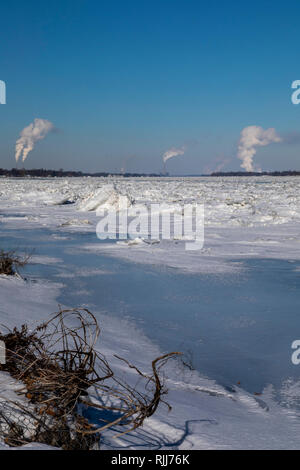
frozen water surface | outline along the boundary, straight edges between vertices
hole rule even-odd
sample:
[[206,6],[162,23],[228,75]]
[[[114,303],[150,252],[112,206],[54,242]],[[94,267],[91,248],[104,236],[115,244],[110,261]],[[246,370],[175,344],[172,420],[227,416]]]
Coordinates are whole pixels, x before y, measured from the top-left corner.
[[[55,286],[56,300],[46,302],[44,316],[49,313],[49,305],[87,306],[105,323],[102,334],[117,332],[113,347],[120,345],[120,353],[144,364],[155,352],[177,350],[186,352],[186,358],[202,378],[199,385],[195,378],[170,379],[171,395],[176,403],[174,418],[163,415],[149,422],[149,433],[159,436],[164,422],[162,444],[185,448],[300,448],[297,439],[300,429],[297,417],[300,403],[300,367],[291,363],[291,343],[300,337],[299,281],[300,269],[300,178],[230,178],[100,179],[80,178],[76,179],[0,180],[0,247],[28,252],[34,249],[32,260],[25,273],[28,277]],[[101,208],[115,208],[119,195],[126,196],[130,205],[153,202],[203,202],[205,207],[205,242],[203,250],[187,254],[182,240],[159,243],[153,246],[142,243],[135,245],[119,244],[114,241],[98,241],[94,231],[98,220],[95,210]],[[33,309],[36,322],[43,297],[15,305],[13,319],[23,318]],[[1,321],[8,321],[7,306],[12,297],[1,282]],[[140,445],[136,434],[132,440],[114,441],[115,446],[134,448]],[[27,287],[22,284],[16,293],[23,298]],[[45,284],[37,287],[40,296],[44,295]],[[198,394],[204,389],[209,392],[208,397]],[[143,334],[152,342],[153,350],[146,341]],[[195,415],[200,419],[186,424]],[[134,328],[123,328],[123,321]]]
[[1,244],[8,247],[17,246],[22,252],[34,250],[36,254],[26,271],[30,277],[44,278],[65,284],[57,301],[70,306],[84,305],[95,311],[105,312],[112,316],[130,319],[142,329],[150,339],[157,343],[163,351],[177,350],[184,351],[194,368],[224,385],[229,386],[239,383],[250,392],[261,392],[266,385],[273,384],[278,390],[287,378],[298,379],[300,370],[291,363],[291,342],[300,336],[300,317],[299,274],[300,263],[273,259],[243,259],[243,268],[235,272],[220,275],[198,273],[194,274],[184,273],[172,268],[138,264],[110,257],[102,252],[96,254],[81,250],[82,245],[94,241],[95,235],[90,233],[62,233],[58,240],[46,229],[25,232],[26,238],[13,231],[6,237],[2,236]]

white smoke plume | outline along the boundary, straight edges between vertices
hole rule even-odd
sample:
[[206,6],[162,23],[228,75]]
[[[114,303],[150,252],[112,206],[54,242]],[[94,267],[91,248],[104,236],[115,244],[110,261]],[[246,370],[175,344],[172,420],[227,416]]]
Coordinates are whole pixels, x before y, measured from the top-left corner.
[[35,118],[33,123],[30,124],[21,131],[20,136],[16,143],[15,158],[17,163],[21,155],[23,163],[27,157],[29,152],[33,150],[35,143],[40,140],[44,139],[48,132],[54,129],[54,125],[50,121],[43,119]]
[[163,154],[163,161],[164,163],[169,159],[179,155],[184,155],[185,151],[185,147],[179,148],[172,147]]
[[249,172],[254,171],[253,158],[257,151],[257,147],[262,146],[266,146],[272,143],[277,143],[282,141],[282,139],[276,132],[275,128],[269,128],[265,130],[262,127],[253,125],[246,127],[242,130],[238,147],[238,158],[242,160],[241,167]]

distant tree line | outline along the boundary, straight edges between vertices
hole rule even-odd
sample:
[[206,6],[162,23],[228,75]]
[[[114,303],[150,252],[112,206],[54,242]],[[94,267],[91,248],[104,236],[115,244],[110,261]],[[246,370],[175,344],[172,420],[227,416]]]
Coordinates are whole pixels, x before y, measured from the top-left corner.
[[[14,168],[10,170],[0,168],[0,176],[9,177],[88,177],[107,177],[112,176],[133,177],[166,177],[171,176],[167,173],[162,173],[158,174],[154,173],[121,173],[103,172],[89,173],[78,171],[67,170],[59,169],[61,170],[35,169],[20,169]],[[208,175],[185,175],[189,176],[224,177],[229,176],[300,176],[300,171],[292,170],[288,170],[286,171],[258,172],[233,171],[231,172],[214,172]]]
[[95,177],[121,176],[126,177],[157,177],[162,175],[153,173],[149,174],[141,173],[111,173],[105,172],[87,173],[79,171],[70,171],[58,170],[36,169],[20,169],[14,168],[10,170],[0,168],[0,176],[11,177],[82,177],[86,176]]
[[286,171],[282,171],[262,172],[247,172],[243,171],[233,172],[215,172],[207,176],[221,177],[228,176],[300,176],[300,171],[292,170],[288,170]]

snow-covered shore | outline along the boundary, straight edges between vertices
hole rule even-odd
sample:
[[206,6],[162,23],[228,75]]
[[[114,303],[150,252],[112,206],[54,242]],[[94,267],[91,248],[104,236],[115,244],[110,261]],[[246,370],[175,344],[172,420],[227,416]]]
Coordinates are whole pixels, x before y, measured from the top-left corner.
[[[272,388],[267,389],[260,397],[252,396],[238,387],[229,392],[213,381],[187,369],[175,361],[171,361],[165,371],[166,384],[169,391],[167,398],[172,407],[171,413],[162,405],[154,416],[145,422],[143,428],[122,437],[114,438],[115,431],[108,431],[102,435],[101,449],[255,449],[299,449],[300,420],[292,411],[277,404],[272,396]],[[43,282],[29,283],[19,279],[0,276],[1,323],[20,326],[24,321],[33,327],[51,313],[57,310],[56,297],[59,287]],[[102,331],[97,347],[107,358],[118,375],[123,376],[126,372],[126,379],[129,383],[136,380],[135,376],[114,357],[115,353],[121,354],[144,371],[148,371],[152,359],[161,353],[139,330],[124,320],[111,318],[103,314],[99,320]],[[15,392],[21,387],[5,373],[0,373],[0,402],[4,399],[16,399]],[[28,445],[24,448],[49,448],[39,445]],[[3,442],[1,448],[7,448]]]

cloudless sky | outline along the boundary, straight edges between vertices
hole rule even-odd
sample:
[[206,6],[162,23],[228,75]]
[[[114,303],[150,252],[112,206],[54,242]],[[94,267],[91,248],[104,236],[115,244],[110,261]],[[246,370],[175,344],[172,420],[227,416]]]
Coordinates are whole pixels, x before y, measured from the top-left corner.
[[168,171],[173,174],[203,173],[224,165],[224,170],[239,169],[240,161],[236,156],[240,132],[247,125],[274,127],[280,135],[295,136],[287,142],[258,149],[255,161],[264,169],[300,169],[300,107],[291,103],[291,83],[300,77],[299,37],[300,25],[300,0],[280,1],[253,0],[249,2],[216,0],[212,2],[197,0],[88,0],[12,1],[1,3],[0,54],[0,79],[7,83],[7,105],[0,105],[0,166],[6,168],[14,167],[14,147],[20,131],[37,117],[51,120],[58,130],[39,142],[26,161],[26,168],[59,168],[89,171],[108,171],[119,170],[157,172],[162,169],[162,155],[168,148],[185,146],[186,153],[168,161]]

